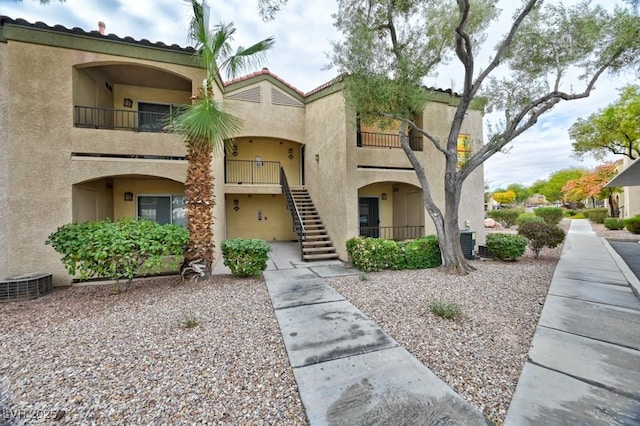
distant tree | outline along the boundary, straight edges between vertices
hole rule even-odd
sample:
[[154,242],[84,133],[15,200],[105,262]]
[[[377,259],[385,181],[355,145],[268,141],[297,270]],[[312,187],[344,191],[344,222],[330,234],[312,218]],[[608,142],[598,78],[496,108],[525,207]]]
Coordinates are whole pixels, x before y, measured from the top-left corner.
[[592,171],[585,173],[579,178],[570,180],[563,186],[562,190],[565,198],[571,201],[581,201],[592,197],[598,200],[602,200],[607,199],[610,211],[609,213],[611,217],[619,217],[619,208],[617,200],[614,195],[623,191],[619,188],[610,188],[605,186],[617,173],[617,167],[615,162],[609,162],[598,166]]
[[514,183],[507,186],[507,191],[512,191],[516,194],[515,202],[519,204],[525,203],[530,196],[532,195],[529,188],[528,188],[523,185],[516,183]]
[[579,118],[571,127],[569,131],[575,156],[581,158],[588,154],[599,160],[604,160],[609,154],[624,155],[632,159],[637,158],[640,151],[640,127],[637,122],[640,115],[640,86],[628,86],[621,91],[620,99],[598,112],[591,115],[586,119]]
[[[525,0],[511,18],[502,16],[495,0],[452,0],[430,1],[408,0],[338,0],[336,26],[343,36],[340,42],[335,43],[332,64],[350,77],[345,79],[345,94],[348,108],[370,122],[396,120],[401,122],[399,133],[403,149],[422,188],[424,206],[433,222],[441,247],[444,271],[465,274],[473,269],[465,260],[460,244],[459,208],[464,181],[483,163],[537,123],[539,118],[561,102],[589,97],[599,78],[606,72],[621,72],[637,65],[640,47],[640,19],[621,6],[612,11],[585,1],[567,7],[560,1],[548,3],[537,0]],[[452,59],[464,74],[458,96],[452,97],[454,111],[445,136],[440,137],[427,121],[414,122],[416,113],[423,110],[430,99],[423,87],[439,66]],[[493,128],[484,144],[475,140],[469,158],[461,166],[458,161],[458,141],[465,115],[474,106],[504,112],[502,124]],[[444,203],[432,198],[432,183],[425,173],[425,167],[411,149],[408,136],[410,131],[420,134],[442,157],[444,164]],[[495,46],[484,46],[489,28],[494,26],[502,35]],[[488,63],[478,63],[476,56],[481,51],[492,52]],[[564,81],[579,69],[580,83]]]
[[287,0],[258,0],[258,8],[260,15],[264,21],[268,21],[273,20],[277,12],[281,10],[282,6],[286,5]]
[[566,183],[571,180],[577,179],[587,172],[587,170],[580,168],[570,168],[557,171],[551,174],[548,180],[542,186],[536,186],[537,191],[535,192],[545,196],[545,197],[549,202],[563,201],[563,188]]
[[515,201],[517,196],[515,192],[510,190],[502,192],[494,192],[493,195],[493,199],[497,202],[502,205],[506,205],[513,204]]

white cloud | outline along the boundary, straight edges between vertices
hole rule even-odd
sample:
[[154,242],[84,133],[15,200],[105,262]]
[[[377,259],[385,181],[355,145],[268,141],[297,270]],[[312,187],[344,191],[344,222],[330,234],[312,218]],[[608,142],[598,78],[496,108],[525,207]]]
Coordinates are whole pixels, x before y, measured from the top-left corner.
[[[330,41],[338,38],[331,15],[337,11],[337,2],[333,0],[290,0],[274,21],[264,23],[257,13],[257,0],[211,1],[211,24],[233,21],[237,28],[235,44],[246,46],[271,35],[276,36],[276,44],[268,54],[265,66],[298,89],[307,92],[335,77],[337,70],[322,70],[329,61],[325,55],[331,51]],[[189,5],[183,1],[173,0],[67,0],[63,4],[53,1],[47,6],[41,6],[36,0],[0,0],[1,14],[14,18],[23,18],[30,22],[42,21],[51,26],[59,24],[70,28],[80,27],[88,31],[97,29],[97,21],[105,21],[108,33],[170,44],[186,45],[186,36],[190,13]],[[529,184],[538,179],[546,179],[551,172],[564,168],[583,165],[591,168],[595,163],[591,160],[581,163],[572,158],[568,129],[577,118],[587,116],[615,100],[618,94],[617,88],[636,82],[633,77],[624,76],[601,81],[589,99],[559,105],[533,128],[513,142],[509,154],[497,154],[485,164],[486,181],[492,187],[514,183]],[[454,61],[432,84],[448,88],[456,74]],[[506,27],[495,26],[490,34],[490,38],[497,39],[507,31]],[[502,5],[508,18],[514,12],[514,3],[503,0]],[[610,6],[609,0],[595,2]],[[485,49],[486,56],[492,53],[493,49]],[[455,77],[456,82],[461,83],[461,77]]]

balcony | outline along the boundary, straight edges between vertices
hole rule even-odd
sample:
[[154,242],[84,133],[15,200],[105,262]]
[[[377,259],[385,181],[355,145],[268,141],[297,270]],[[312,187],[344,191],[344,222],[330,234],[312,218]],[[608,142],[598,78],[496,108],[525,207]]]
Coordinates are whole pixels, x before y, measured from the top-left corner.
[[[395,134],[364,132],[361,131],[357,133],[357,147],[368,147],[387,148],[391,149],[396,148],[402,148],[402,146],[399,135]],[[410,146],[413,151],[423,151],[423,137],[410,137],[409,140]]]
[[225,184],[266,185],[280,185],[280,162],[274,161],[260,161],[238,160],[227,160],[225,163]]
[[108,108],[101,108],[82,106],[74,106],[74,127],[83,128],[136,131],[143,132],[153,132],[157,133],[170,131],[170,124],[171,113],[123,110]]
[[377,226],[360,226],[359,235],[365,237],[378,238],[399,241],[419,238],[424,236],[424,226],[420,225],[415,226],[387,226],[383,227]]

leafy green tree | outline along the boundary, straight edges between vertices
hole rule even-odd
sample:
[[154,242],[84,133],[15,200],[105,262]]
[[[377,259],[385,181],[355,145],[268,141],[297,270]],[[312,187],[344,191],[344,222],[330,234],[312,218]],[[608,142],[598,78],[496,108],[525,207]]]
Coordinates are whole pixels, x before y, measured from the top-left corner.
[[588,154],[599,160],[605,160],[609,154],[623,155],[636,160],[640,151],[640,127],[637,122],[640,115],[640,86],[628,86],[623,89],[619,100],[600,111],[591,115],[586,119],[579,118],[571,127],[569,131],[575,156],[581,158]]
[[563,169],[552,173],[547,181],[542,181],[545,183],[538,186],[539,185],[534,185],[537,189],[536,193],[544,195],[548,202],[564,201],[564,197],[563,188],[567,182],[579,178],[587,172],[587,169],[577,168],[569,168],[567,169]]
[[[402,147],[414,170],[422,188],[424,205],[434,223],[442,250],[443,270],[466,275],[472,268],[465,260],[460,246],[458,212],[463,183],[475,169],[536,123],[538,119],[559,103],[588,97],[600,76],[609,71],[619,72],[636,65],[640,46],[640,19],[620,5],[612,12],[586,1],[568,7],[561,3],[545,4],[540,0],[524,1],[507,26],[493,0],[448,0],[427,2],[415,0],[339,0],[335,26],[344,34],[342,40],[335,43],[332,63],[349,76],[345,81],[346,97],[350,109],[366,119],[378,122],[382,119],[399,120]],[[433,129],[414,121],[416,112],[423,111],[428,100],[428,92],[423,89],[426,79],[434,75],[435,67],[455,58],[464,74],[462,86],[452,101],[455,109],[447,135],[439,137]],[[457,156],[457,142],[465,115],[470,107],[483,105],[490,111],[504,111],[504,122],[492,130],[486,143],[474,142],[475,150],[460,168]],[[432,182],[426,176],[423,165],[411,149],[408,137],[410,130],[421,134],[444,159],[444,205],[436,203],[431,194]],[[482,49],[488,29],[495,24],[503,34],[487,64],[476,64],[476,56]],[[580,70],[580,85],[565,82],[565,77],[575,70]]]
[[204,15],[203,5],[196,0],[191,0],[193,15],[190,25],[189,35],[197,51],[197,56],[206,72],[206,76],[201,87],[194,97],[192,103],[181,110],[175,120],[175,130],[184,135],[187,151],[188,167],[185,185],[185,202],[187,209],[187,227],[191,238],[185,248],[182,272],[188,270],[194,272],[202,278],[208,278],[211,273],[214,246],[212,225],[213,221],[212,208],[214,204],[213,176],[211,172],[211,162],[214,151],[220,154],[224,148],[225,141],[233,137],[240,127],[239,120],[223,110],[221,103],[214,99],[213,86],[223,70],[232,76],[245,68],[259,64],[263,53],[273,45],[274,39],[269,37],[247,48],[239,48],[232,54],[231,43],[235,30],[233,23],[219,23],[210,31]]
[[530,196],[532,195],[529,188],[528,188],[523,185],[516,183],[508,185],[506,189],[515,193],[515,202],[519,204],[525,203]]

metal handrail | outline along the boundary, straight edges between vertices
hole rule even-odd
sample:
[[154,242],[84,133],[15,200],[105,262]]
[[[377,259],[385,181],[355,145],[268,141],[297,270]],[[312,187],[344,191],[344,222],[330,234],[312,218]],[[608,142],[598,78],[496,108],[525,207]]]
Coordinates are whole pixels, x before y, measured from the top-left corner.
[[424,236],[424,225],[408,225],[406,226],[388,226],[384,227],[378,226],[360,226],[359,231],[359,235],[361,236],[378,238],[390,240],[405,240],[418,238]]
[[300,213],[294,200],[283,168],[281,166],[280,171],[280,176],[282,189],[288,204],[290,213],[291,213],[299,243],[302,251],[302,244],[305,239],[305,230]]
[[[402,143],[398,134],[365,132],[359,131],[357,135],[357,147],[374,147],[397,148],[402,148]],[[409,139],[411,149],[414,151],[423,151],[422,137],[411,136]]]
[[168,125],[171,114],[164,113],[130,110],[125,110],[110,108],[103,108],[74,105],[74,126],[81,128],[88,128],[118,130],[131,130],[143,132],[166,132],[170,131]]
[[278,177],[278,172],[281,167],[281,163],[277,161],[264,161],[242,160],[225,160],[225,183],[248,184],[281,184],[280,179]]

